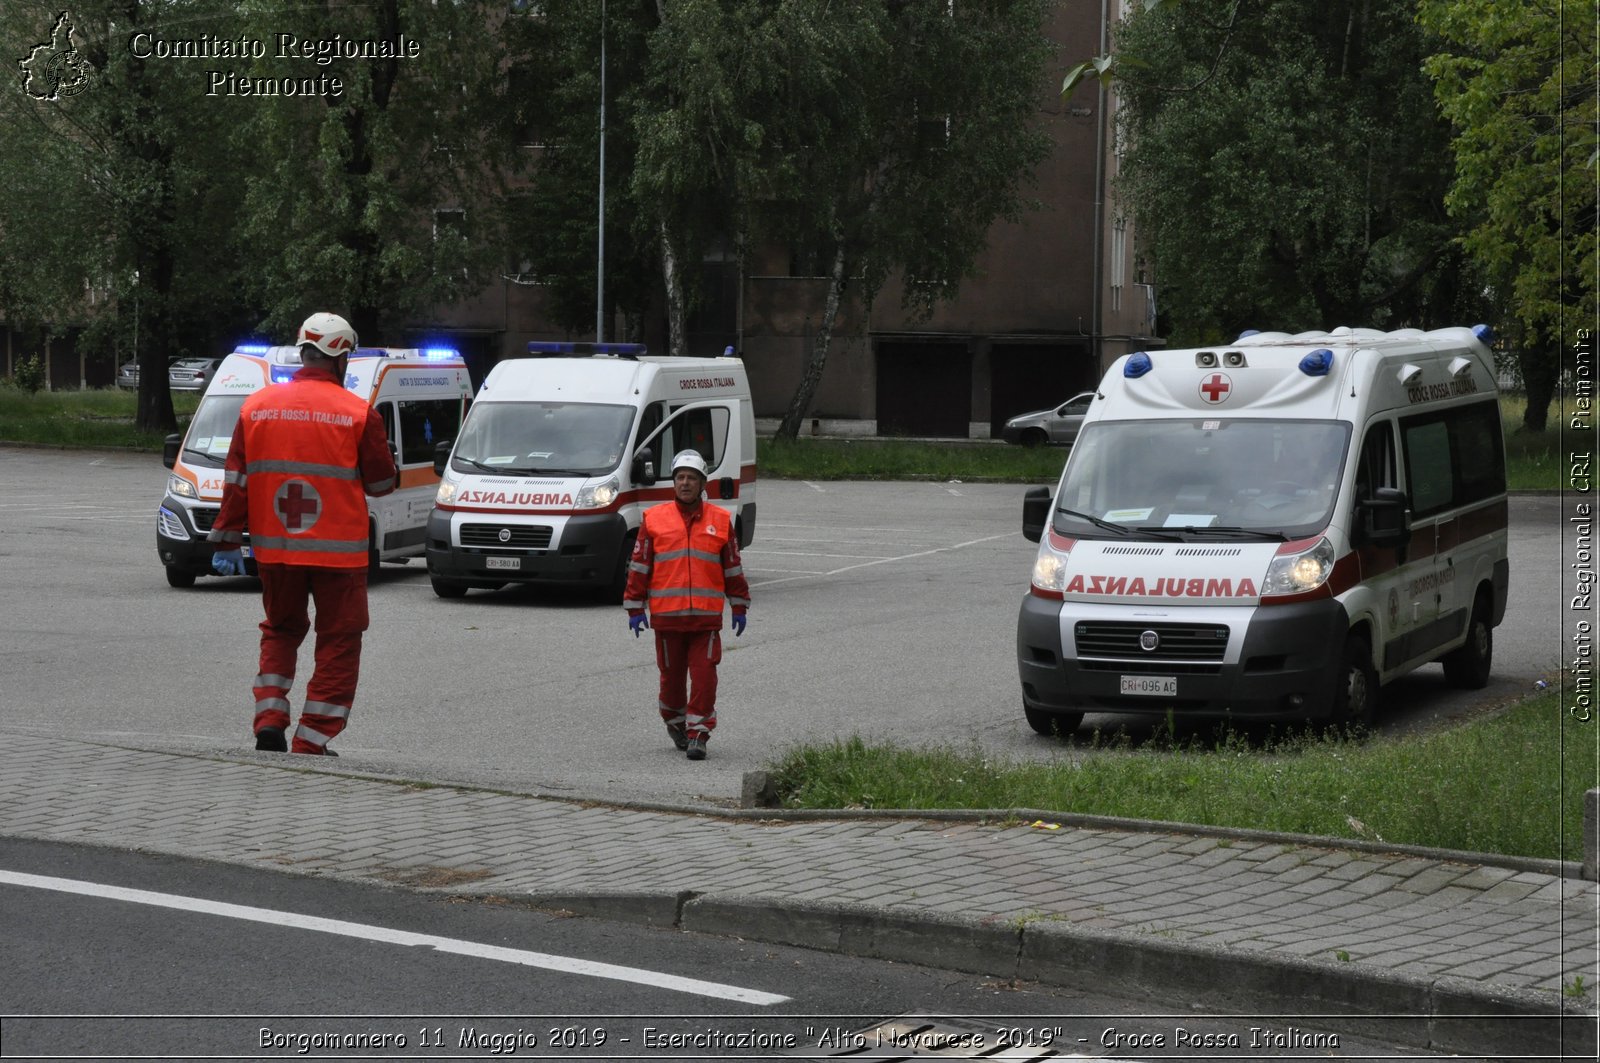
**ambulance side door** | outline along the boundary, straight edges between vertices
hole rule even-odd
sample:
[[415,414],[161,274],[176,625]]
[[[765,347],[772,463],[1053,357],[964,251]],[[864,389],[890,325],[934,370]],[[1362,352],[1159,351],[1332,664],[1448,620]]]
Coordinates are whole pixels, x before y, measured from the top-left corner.
[[402,532],[400,545],[420,545],[424,541],[425,525],[434,503],[440,477],[432,470],[437,444],[453,442],[459,434],[466,400],[458,395],[424,391],[421,397],[400,399],[395,403],[399,428],[399,457],[397,461],[399,476],[396,504],[397,521]]
[[1405,658],[1431,657],[1437,645],[1448,637],[1443,630],[1446,625],[1445,590],[1454,574],[1450,561],[1456,527],[1453,510],[1454,463],[1451,455],[1450,430],[1443,414],[1437,412],[1408,416],[1400,420],[1401,451],[1412,515],[1412,552],[1419,562],[1426,562],[1412,580],[1416,626],[1408,636]]
[[706,488],[707,498],[733,511],[738,496],[741,467],[741,448],[734,402],[709,400],[667,407],[659,424],[646,430],[653,419],[651,411],[659,404],[652,404],[641,421],[640,437],[635,445],[634,453],[647,446],[653,450],[659,482],[670,480],[670,465],[674,456],[683,450],[695,450],[705,459],[709,472]]
[[[1373,615],[1377,624],[1373,646],[1381,673],[1388,673],[1409,659],[1416,632],[1433,617],[1424,615],[1423,583],[1433,572],[1433,531],[1429,529],[1420,535],[1414,532],[1408,545],[1396,547],[1364,543],[1357,548],[1364,582],[1370,586]],[[1363,502],[1374,499],[1379,489],[1401,487],[1396,424],[1387,418],[1369,422],[1357,462],[1354,495],[1358,525],[1369,518],[1360,512]]]

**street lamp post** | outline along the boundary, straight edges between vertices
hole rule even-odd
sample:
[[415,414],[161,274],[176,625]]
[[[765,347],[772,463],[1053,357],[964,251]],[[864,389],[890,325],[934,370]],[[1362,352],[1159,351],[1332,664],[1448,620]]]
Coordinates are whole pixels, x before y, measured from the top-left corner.
[[602,1],[600,73],[599,143],[598,234],[597,261],[597,297],[595,343],[604,342],[604,269],[605,247],[605,136],[606,128],[605,113],[606,91],[606,4]]

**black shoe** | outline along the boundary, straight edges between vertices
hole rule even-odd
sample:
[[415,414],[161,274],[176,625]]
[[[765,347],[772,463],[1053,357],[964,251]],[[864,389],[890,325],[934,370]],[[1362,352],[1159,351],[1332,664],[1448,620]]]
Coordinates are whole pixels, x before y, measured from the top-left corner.
[[707,754],[705,738],[695,737],[686,742],[688,760],[697,761],[706,759]]
[[255,732],[256,743],[255,748],[259,751],[287,752],[288,746],[283,729],[274,727],[265,727]]
[[679,725],[668,724],[667,729],[669,736],[677,749],[680,751],[686,750],[688,746],[688,739],[686,731],[683,726]]

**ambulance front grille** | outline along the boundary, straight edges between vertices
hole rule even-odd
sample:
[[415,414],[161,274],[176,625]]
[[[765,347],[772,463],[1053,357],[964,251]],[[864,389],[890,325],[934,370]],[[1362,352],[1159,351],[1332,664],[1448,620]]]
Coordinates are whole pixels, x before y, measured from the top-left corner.
[[218,512],[218,508],[206,507],[194,507],[189,510],[190,516],[197,530],[202,533],[207,533],[212,528]]
[[[1143,623],[1119,621],[1080,621],[1073,627],[1078,658],[1114,659],[1139,662],[1166,661],[1221,662],[1226,654],[1229,630],[1225,624],[1204,624]],[[1146,632],[1154,632],[1158,643],[1154,649],[1147,651],[1141,647],[1141,636]]]
[[548,549],[554,532],[551,526],[534,526],[507,524],[466,524],[461,527],[460,542],[462,547],[484,549]]

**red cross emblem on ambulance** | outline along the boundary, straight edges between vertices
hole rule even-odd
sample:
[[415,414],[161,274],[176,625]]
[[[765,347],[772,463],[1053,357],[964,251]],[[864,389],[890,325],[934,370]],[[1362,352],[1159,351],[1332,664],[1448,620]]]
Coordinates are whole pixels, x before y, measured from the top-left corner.
[[319,494],[311,484],[303,480],[293,479],[282,484],[275,493],[274,506],[281,518],[285,529],[292,534],[308,531],[316,521],[320,513],[321,507]]
[[1231,379],[1224,373],[1213,373],[1199,385],[1199,389],[1203,399],[1210,404],[1219,404],[1224,401],[1231,392],[1232,388]]

